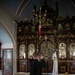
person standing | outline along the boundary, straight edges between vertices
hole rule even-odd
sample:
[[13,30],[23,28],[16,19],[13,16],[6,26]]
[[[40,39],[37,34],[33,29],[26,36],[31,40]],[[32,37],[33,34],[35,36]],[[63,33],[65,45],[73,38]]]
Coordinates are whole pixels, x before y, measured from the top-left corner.
[[53,61],[53,71],[52,75],[58,75],[58,61],[56,51],[55,49],[52,57]]
[[44,60],[44,57],[38,53],[34,52],[32,57],[30,57],[28,61],[29,67],[30,75],[42,75],[42,68],[45,68],[46,66],[46,64]]

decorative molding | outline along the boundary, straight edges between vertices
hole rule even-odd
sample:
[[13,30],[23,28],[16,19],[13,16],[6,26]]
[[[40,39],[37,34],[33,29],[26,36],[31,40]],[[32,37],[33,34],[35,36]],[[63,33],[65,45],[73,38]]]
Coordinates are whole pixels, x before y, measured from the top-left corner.
[[69,0],[70,2],[73,6],[75,9],[75,5],[73,1],[73,0]]

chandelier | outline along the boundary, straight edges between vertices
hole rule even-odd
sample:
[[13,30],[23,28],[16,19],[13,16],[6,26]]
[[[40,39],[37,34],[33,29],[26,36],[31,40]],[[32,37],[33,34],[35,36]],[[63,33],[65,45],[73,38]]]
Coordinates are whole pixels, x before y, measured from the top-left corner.
[[33,20],[34,25],[38,24],[39,30],[39,40],[41,38],[42,34],[42,26],[44,26],[45,25],[48,20],[49,22],[49,19],[47,19],[47,11],[46,9],[43,13],[42,11],[42,7],[41,6],[38,12],[36,12],[36,6],[34,4],[33,15],[34,19]]
[[33,13],[34,19],[33,20],[34,24],[37,23],[43,24],[49,19],[46,18],[47,14],[47,10],[44,11],[46,12],[42,12],[42,7],[39,8],[41,9],[37,12],[36,13],[36,9],[34,5]]

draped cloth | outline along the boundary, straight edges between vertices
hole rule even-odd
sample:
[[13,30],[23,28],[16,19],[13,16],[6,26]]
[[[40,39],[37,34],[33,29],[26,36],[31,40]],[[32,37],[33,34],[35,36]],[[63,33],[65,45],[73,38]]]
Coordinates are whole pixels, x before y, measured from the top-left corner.
[[58,75],[58,61],[56,51],[55,51],[52,56],[53,62],[53,71],[52,75]]
[[39,35],[41,38],[42,34],[42,27],[40,23],[39,28]]

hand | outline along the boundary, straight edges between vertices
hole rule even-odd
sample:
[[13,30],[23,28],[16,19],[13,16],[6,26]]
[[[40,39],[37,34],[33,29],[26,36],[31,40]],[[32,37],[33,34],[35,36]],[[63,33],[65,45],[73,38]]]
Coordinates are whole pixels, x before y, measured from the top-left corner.
[[42,54],[40,57],[40,59],[43,59],[44,58]]

